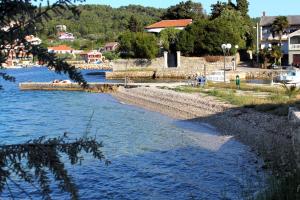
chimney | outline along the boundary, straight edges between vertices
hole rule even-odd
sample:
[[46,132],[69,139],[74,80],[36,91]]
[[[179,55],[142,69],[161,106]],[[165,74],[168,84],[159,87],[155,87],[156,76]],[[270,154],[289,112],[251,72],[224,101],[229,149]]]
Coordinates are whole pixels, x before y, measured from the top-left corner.
[[263,10],[262,16],[265,17],[266,16],[266,12],[264,11]]

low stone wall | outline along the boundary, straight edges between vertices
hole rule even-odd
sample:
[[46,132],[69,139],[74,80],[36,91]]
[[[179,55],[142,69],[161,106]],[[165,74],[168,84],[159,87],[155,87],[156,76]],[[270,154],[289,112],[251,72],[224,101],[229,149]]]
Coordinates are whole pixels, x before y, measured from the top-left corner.
[[164,59],[163,57],[159,57],[151,60],[145,59],[120,59],[112,61],[111,64],[113,71],[136,70],[139,69],[141,70],[146,69],[151,69],[156,70],[165,68],[164,67]]
[[154,78],[155,76],[155,71],[118,71],[116,72],[106,72],[106,79],[123,79],[124,77],[133,78],[131,79],[138,78]]
[[82,91],[93,92],[106,93],[115,92],[121,84],[113,83],[89,83],[88,87],[85,88],[80,85],[77,83],[61,83],[41,82],[30,82],[26,83],[20,83],[18,87],[22,90],[37,90],[56,91]]
[[80,69],[88,69],[95,70],[93,69],[98,70],[111,70],[113,69],[111,65],[109,63],[95,64],[89,64],[86,63],[82,64],[74,64],[75,68]]

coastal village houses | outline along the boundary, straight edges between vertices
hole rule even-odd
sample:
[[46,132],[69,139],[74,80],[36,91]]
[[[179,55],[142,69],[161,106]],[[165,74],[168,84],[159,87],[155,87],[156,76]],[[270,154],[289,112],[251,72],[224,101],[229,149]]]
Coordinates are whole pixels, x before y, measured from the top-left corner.
[[[281,39],[282,41],[281,48],[284,55],[282,62],[283,65],[289,64],[290,65],[300,65],[300,15],[296,15],[292,16],[287,16],[288,21],[289,23],[289,27],[284,32]],[[268,48],[274,45],[279,45],[280,41],[279,42],[280,39],[278,35],[274,35],[274,38],[271,29],[272,24],[277,16],[266,16],[265,12],[264,11],[262,18],[261,16],[260,25],[260,47],[261,49]]]
[[145,27],[145,30],[148,32],[155,33],[159,33],[163,30],[167,28],[174,28],[179,30],[183,30],[185,28],[190,24],[192,24],[192,19],[180,19],[176,20],[163,20]]

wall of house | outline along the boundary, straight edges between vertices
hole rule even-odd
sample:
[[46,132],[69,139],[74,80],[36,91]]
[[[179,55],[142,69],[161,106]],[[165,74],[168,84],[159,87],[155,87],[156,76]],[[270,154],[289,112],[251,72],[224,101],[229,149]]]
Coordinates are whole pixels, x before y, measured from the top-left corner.
[[294,51],[290,50],[288,56],[288,64],[291,65],[293,64],[291,63],[294,63],[293,59],[294,55],[299,54],[300,56],[300,51],[298,50],[299,51]]

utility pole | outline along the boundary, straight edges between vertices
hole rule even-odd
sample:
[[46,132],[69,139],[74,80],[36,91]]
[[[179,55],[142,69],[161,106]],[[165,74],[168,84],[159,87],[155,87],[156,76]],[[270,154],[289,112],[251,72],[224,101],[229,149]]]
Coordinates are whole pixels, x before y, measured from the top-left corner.
[[257,35],[256,40],[257,40],[256,47],[256,60],[258,66],[259,64],[259,38],[260,40],[259,33],[259,23],[257,23],[256,26],[257,31]]

